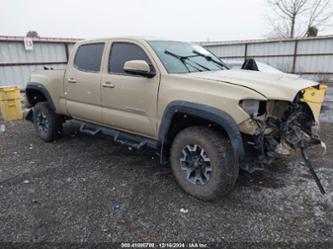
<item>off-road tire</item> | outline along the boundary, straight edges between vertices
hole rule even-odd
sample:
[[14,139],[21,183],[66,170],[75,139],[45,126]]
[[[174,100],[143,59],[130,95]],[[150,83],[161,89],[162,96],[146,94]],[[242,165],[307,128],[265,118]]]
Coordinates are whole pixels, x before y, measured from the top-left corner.
[[[33,121],[35,129],[39,137],[46,142],[50,142],[62,136],[62,132],[63,128],[62,126],[63,120],[61,116],[57,115],[54,111],[50,109],[49,104],[46,102],[38,102],[33,108]],[[46,124],[47,121],[47,128],[43,129],[39,127],[41,127],[39,124],[40,115],[44,116],[43,117],[43,121],[44,119]]]
[[[177,134],[172,144],[171,149],[170,159],[172,170],[177,182],[186,192],[195,197],[202,200],[209,201],[215,200],[228,194],[233,189],[239,173],[239,164],[234,155],[230,141],[224,134],[214,129],[202,126],[193,126],[183,130]],[[210,174],[210,179],[203,185],[195,184],[188,180],[185,174],[181,168],[181,163],[180,161],[184,147],[189,144],[192,145],[196,144],[203,148],[210,160],[210,167],[212,170]]]

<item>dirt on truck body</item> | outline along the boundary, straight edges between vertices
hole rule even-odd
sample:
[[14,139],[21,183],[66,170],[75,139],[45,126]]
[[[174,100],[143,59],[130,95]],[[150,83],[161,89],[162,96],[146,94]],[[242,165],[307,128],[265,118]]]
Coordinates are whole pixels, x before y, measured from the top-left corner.
[[[307,160],[305,149],[316,144],[325,147],[319,136],[319,115],[326,88],[316,82],[284,75],[276,75],[252,71],[256,62],[246,63],[245,70],[233,71],[216,56],[200,46],[183,42],[156,40],[148,40],[140,38],[111,38],[78,42],[74,47],[65,70],[46,70],[33,72],[26,89],[28,108],[25,116],[32,121],[39,136],[48,142],[58,138],[62,132],[62,124],[67,120],[79,125],[81,131],[92,135],[101,134],[113,136],[114,140],[138,148],[148,146],[157,150],[163,163],[170,162],[175,177],[180,186],[188,193],[202,200],[212,200],[229,193],[233,189],[240,168],[251,172],[258,169],[263,169],[263,165],[281,158],[292,158],[300,148]],[[306,160],[312,173],[316,177],[310,162]]]

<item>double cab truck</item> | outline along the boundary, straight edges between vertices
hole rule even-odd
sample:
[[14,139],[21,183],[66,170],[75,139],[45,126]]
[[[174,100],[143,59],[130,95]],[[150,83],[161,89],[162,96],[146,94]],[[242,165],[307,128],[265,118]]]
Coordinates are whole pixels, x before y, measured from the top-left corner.
[[304,149],[316,144],[323,144],[319,135],[319,115],[326,87],[315,82],[282,74],[271,74],[250,70],[231,70],[216,56],[201,46],[184,42],[126,37],[89,40],[77,42],[71,51],[66,70],[46,70],[34,71],[26,88],[27,105],[26,118],[32,121],[39,137],[44,141],[49,142],[61,136],[64,122],[73,122],[79,125],[81,131],[94,135],[99,134],[113,136],[115,141],[128,144],[136,148],[147,146],[154,148],[160,156],[161,163],[170,163],[176,180],[186,192],[202,200],[213,200],[227,194],[233,189],[240,169],[252,172],[275,160],[294,157],[297,150]]

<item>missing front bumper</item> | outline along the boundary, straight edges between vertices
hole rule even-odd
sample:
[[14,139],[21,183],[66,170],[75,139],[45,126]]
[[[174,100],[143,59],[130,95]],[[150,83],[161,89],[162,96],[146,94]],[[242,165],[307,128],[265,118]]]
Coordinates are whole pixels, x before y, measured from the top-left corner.
[[268,100],[266,103],[266,109],[264,114],[260,116],[250,118],[241,123],[239,127],[242,133],[246,151],[254,159],[263,162],[270,162],[280,158],[284,158],[289,159],[294,157],[298,149],[302,146],[305,148],[320,144],[325,153],[325,144],[320,140],[319,121],[320,110],[324,100],[325,92],[328,86],[322,85],[318,85],[300,91],[295,98],[293,102],[274,100]]

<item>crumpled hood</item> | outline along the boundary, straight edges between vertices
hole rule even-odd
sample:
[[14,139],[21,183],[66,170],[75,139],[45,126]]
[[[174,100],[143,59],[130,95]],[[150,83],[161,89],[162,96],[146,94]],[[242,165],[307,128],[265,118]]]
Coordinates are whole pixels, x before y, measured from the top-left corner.
[[290,76],[287,74],[277,74],[265,73],[256,71],[244,70],[222,70],[220,71],[213,71],[193,73],[187,74],[188,77],[191,77],[209,80],[218,81],[222,83],[227,83],[242,86],[253,90],[259,93],[269,99],[284,100],[289,101],[293,101],[296,95],[300,90],[313,86],[318,85],[318,83],[310,80],[303,79],[299,77]]

